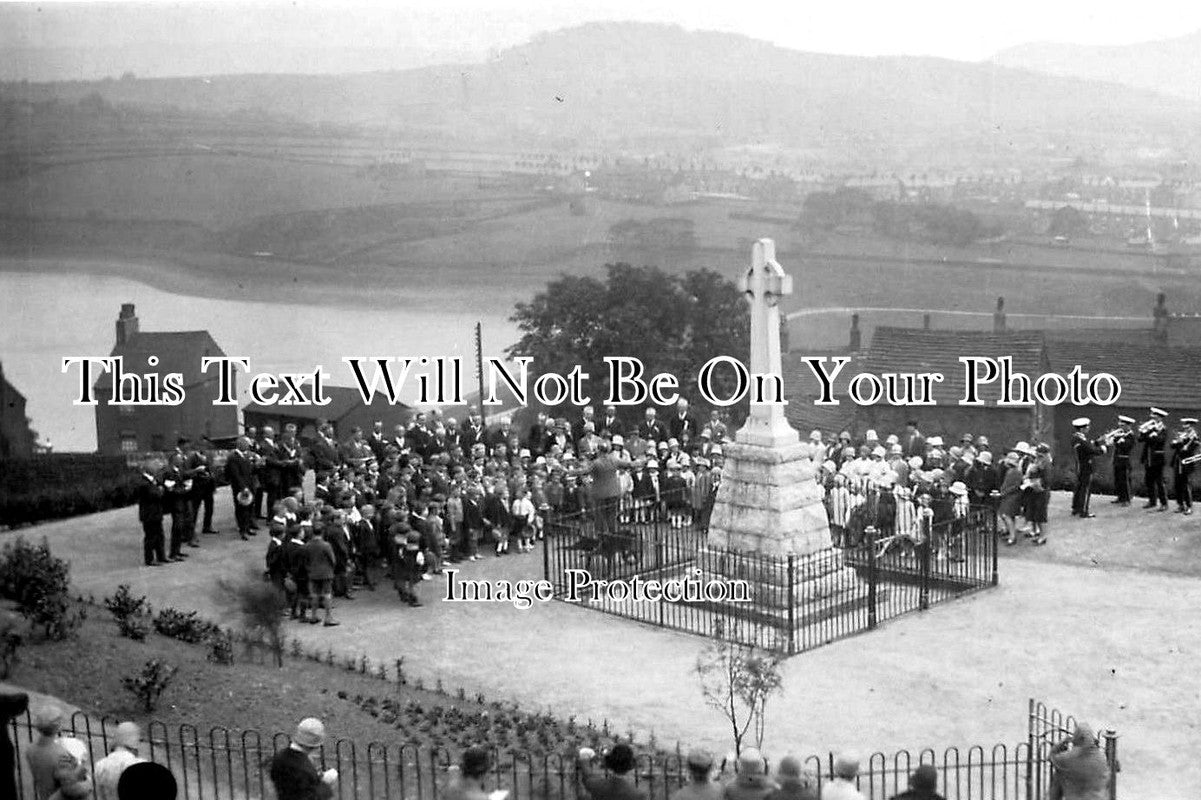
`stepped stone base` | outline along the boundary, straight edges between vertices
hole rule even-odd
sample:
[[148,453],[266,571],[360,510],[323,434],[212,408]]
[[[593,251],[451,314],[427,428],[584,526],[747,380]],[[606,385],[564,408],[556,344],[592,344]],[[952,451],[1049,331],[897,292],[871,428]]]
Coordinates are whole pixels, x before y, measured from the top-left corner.
[[769,556],[805,555],[828,549],[831,544],[827,514],[823,504],[822,491],[814,479],[815,467],[811,445],[800,442],[782,446],[766,446],[739,440],[725,447],[726,464],[710,522],[708,540],[713,549],[753,552]]
[[750,603],[730,602],[722,605],[735,614],[739,605],[754,609],[759,615],[782,621],[788,618],[790,603],[797,623],[802,624],[836,614],[866,599],[865,586],[854,569],[843,564],[842,551],[831,548],[804,556],[793,557],[793,585],[790,597],[788,585],[789,571],[786,559],[770,560],[752,556],[748,557],[707,546],[699,552],[697,563],[702,570],[701,580],[744,580],[749,585]]

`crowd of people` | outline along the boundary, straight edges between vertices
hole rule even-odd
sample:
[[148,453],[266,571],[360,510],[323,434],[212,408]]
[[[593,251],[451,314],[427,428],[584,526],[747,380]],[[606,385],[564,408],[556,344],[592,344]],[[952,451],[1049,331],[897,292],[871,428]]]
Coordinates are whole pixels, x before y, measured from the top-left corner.
[[[230,486],[239,538],[247,539],[268,529],[266,574],[288,596],[291,615],[297,620],[334,626],[333,597],[352,599],[357,586],[373,590],[387,577],[403,602],[419,607],[418,586],[442,572],[445,564],[530,553],[551,515],[595,512],[599,521],[635,523],[655,519],[679,526],[705,522],[720,482],[727,426],[716,412],[702,425],[682,400],[671,417],[661,421],[655,408],[647,408],[640,423],[626,427],[611,406],[601,414],[586,406],[575,420],[540,415],[528,429],[519,431],[506,419],[486,429],[477,413],[462,424],[435,411],[416,413],[409,423],[387,433],[378,422],[370,433],[356,428],[339,440],[331,424],[319,421],[314,436],[302,444],[295,427],[248,429],[225,460],[224,475]],[[183,438],[167,462],[147,465],[139,499],[146,565],[174,564],[189,557],[186,548],[200,547],[196,521],[210,496],[211,459]],[[170,517],[170,542],[164,553],[163,517]],[[307,495],[303,487],[307,472],[314,472],[314,488]],[[200,533],[212,533],[210,511]]]
[[[588,406],[574,419],[541,416],[520,432],[507,419],[487,428],[475,413],[462,424],[435,411],[420,413],[388,434],[378,422],[370,433],[355,428],[339,439],[330,423],[319,422],[313,437],[302,444],[294,424],[281,430],[248,428],[224,463],[239,537],[246,539],[268,529],[266,574],[288,596],[291,617],[312,624],[338,625],[332,611],[334,597],[353,599],[356,587],[373,589],[388,579],[402,601],[419,607],[418,586],[443,572],[443,565],[531,552],[552,516],[586,513],[603,533],[647,521],[705,529],[723,475],[727,425],[716,411],[703,424],[682,399],[665,421],[649,406],[638,425],[625,425],[613,406],[598,414]],[[870,527],[882,554],[895,546],[903,554],[928,541],[936,560],[962,561],[965,523],[974,507],[993,510],[1006,543],[1014,546],[1022,533],[1036,545],[1046,544],[1053,461],[1050,445],[1020,441],[998,449],[984,436],[962,435],[956,442],[923,435],[916,419],[900,434],[810,432],[807,443],[828,514],[834,547],[863,547]],[[1120,428],[1090,439],[1090,419],[1076,419],[1074,514],[1089,518],[1094,460],[1112,449],[1118,503],[1130,504],[1129,463],[1140,441],[1150,507],[1167,508],[1162,468],[1171,463],[1179,512],[1191,513],[1190,477],[1199,446],[1191,418],[1169,443],[1160,409],[1152,409],[1151,419],[1136,429],[1132,418],[1121,417]],[[182,438],[175,454],[146,468],[138,506],[144,534],[144,562],[149,566],[182,562],[211,528],[215,470],[210,455]],[[305,475],[314,472],[314,489],[305,495]],[[170,544],[164,541],[163,518],[170,516]]]

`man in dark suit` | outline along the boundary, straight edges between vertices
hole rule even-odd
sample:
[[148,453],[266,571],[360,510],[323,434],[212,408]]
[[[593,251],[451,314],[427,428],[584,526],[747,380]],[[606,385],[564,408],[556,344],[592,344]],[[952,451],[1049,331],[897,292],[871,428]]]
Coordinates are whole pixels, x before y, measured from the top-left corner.
[[170,465],[162,478],[162,483],[165,493],[165,507],[172,519],[168,558],[173,561],[180,561],[187,557],[182,551],[182,547],[185,542],[191,547],[198,547],[198,544],[188,539],[191,531],[190,502],[189,497],[191,488],[190,481],[184,474],[184,455],[177,453],[171,457]]
[[920,431],[916,420],[911,420],[906,423],[906,432],[901,440],[904,457],[908,459],[916,456],[924,459],[926,455],[926,442],[925,438]]
[[548,420],[548,415],[544,412],[539,412],[535,422],[530,427],[526,444],[533,458],[545,455],[551,438]]
[[310,447],[310,455],[317,482],[321,482],[324,478],[329,476],[337,470],[341,463],[337,445],[333,438],[333,427],[327,423],[318,428],[318,434],[313,440]]
[[637,436],[645,441],[658,443],[660,441],[664,441],[668,438],[666,429],[663,425],[657,418],[657,413],[656,409],[652,407],[647,407],[644,413],[644,419],[639,425],[637,429]]
[[144,565],[149,566],[157,566],[168,562],[165,552],[164,544],[163,517],[165,513],[165,491],[159,480],[157,474],[161,468],[161,463],[154,463],[147,466],[142,475],[143,479],[137,488],[138,515],[143,531],[143,545]]
[[323,745],[326,736],[323,724],[315,718],[308,718],[300,722],[289,746],[275,754],[270,762],[269,773],[278,800],[328,800],[334,796],[334,785],[337,781],[337,770],[329,769],[319,773],[314,763],[314,757]]
[[306,470],[300,445],[296,438],[294,430],[289,427],[284,433],[277,445],[274,459],[279,476],[278,481],[279,499],[288,496],[294,489],[302,486],[304,474]]
[[610,439],[614,436],[624,436],[625,429],[617,415],[617,411],[615,406],[609,405],[605,407],[605,412],[603,417],[598,424],[596,430],[597,434],[603,436],[607,433]]
[[373,429],[371,434],[367,438],[367,443],[378,464],[383,462],[387,443],[385,435],[382,421],[376,420],[373,424]]
[[[185,470],[191,475],[193,482],[191,499],[194,517],[198,517],[203,506],[203,519],[201,532],[207,534],[218,534],[212,527],[216,482],[211,457],[206,451],[198,449],[189,444]],[[193,527],[198,519],[193,519]]]
[[1093,470],[1093,459],[1107,448],[1087,439],[1091,421],[1085,417],[1074,419],[1072,425],[1076,429],[1072,441],[1077,463],[1077,484],[1073,496],[1072,513],[1077,516],[1088,518],[1096,516],[1089,511]]
[[253,510],[250,503],[244,502],[244,493],[250,493],[253,499],[254,473],[254,461],[250,449],[252,445],[248,437],[239,437],[234,450],[227,459],[225,467],[225,474],[229,483],[234,505],[235,519],[241,539],[246,540],[252,533]]
[[687,399],[682,398],[677,401],[676,412],[668,422],[668,438],[673,438],[683,442],[685,432],[690,439],[696,439],[699,433],[699,429],[695,418],[689,412],[689,403]]
[[464,457],[468,459],[475,444],[484,442],[485,432],[480,414],[473,410],[469,415],[467,421],[463,427],[460,442]]

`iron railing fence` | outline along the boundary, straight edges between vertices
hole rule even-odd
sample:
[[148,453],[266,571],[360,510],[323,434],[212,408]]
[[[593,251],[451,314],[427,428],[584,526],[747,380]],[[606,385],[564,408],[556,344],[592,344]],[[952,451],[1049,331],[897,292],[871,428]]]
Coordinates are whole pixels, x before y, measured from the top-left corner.
[[649,509],[621,502],[607,511],[601,506],[568,514],[550,515],[545,526],[544,578],[554,586],[555,597],[592,609],[675,630],[796,654],[876,627],[880,622],[998,584],[996,517],[989,507],[965,507],[949,518],[915,514],[911,525],[901,526],[871,505],[872,515],[857,514],[856,525],[840,533],[842,547],[829,547],[808,556],[773,556],[709,546],[704,516],[688,516],[664,502]]
[[[921,763],[937,768],[939,792],[948,800],[1044,800],[1049,784],[1048,745],[1025,743],[872,753],[862,761],[857,786],[867,800],[885,800],[905,790],[912,771]],[[275,796],[268,773],[272,755],[289,745],[287,734],[217,728],[205,731],[191,725],[170,726],[154,721],[147,726],[144,757],[169,767],[177,779],[182,800],[269,800]],[[340,775],[334,787],[336,800],[438,800],[445,790],[450,765],[457,763],[459,753],[410,744],[358,743],[335,739],[320,752],[322,768],[335,767]],[[578,786],[573,752],[551,754],[495,753],[487,788],[509,790],[511,800],[585,800]],[[665,800],[688,780],[684,755],[680,754],[641,754],[633,778],[647,790],[651,800]],[[86,747],[89,773],[110,748],[118,720],[95,720],[77,711],[63,728],[63,735],[80,739]],[[16,754],[18,800],[32,800],[34,794],[23,752],[36,737],[28,712],[9,723]],[[1072,722],[1031,699],[1029,721],[1031,738],[1040,726],[1056,731]],[[803,757],[802,763],[824,784],[833,772],[835,753]],[[1117,734],[1108,730],[1104,735],[1107,756],[1116,764]],[[732,764],[722,763],[718,777],[732,778]],[[1115,783],[1111,781],[1109,799],[1115,800]]]

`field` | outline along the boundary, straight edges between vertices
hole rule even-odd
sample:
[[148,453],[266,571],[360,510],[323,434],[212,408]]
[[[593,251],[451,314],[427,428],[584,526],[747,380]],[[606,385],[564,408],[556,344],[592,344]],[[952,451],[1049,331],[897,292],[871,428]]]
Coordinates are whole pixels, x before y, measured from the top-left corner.
[[[754,238],[775,237],[780,258],[797,282],[785,310],[836,309],[833,316],[804,317],[793,322],[794,343],[815,348],[843,344],[851,308],[916,309],[896,316],[865,314],[865,335],[876,322],[920,323],[920,310],[991,313],[995,297],[1006,296],[1010,314],[1148,317],[1157,292],[1167,292],[1172,310],[1201,309],[1201,291],[1190,273],[1146,253],[1049,246],[1032,239],[955,248],[886,240],[861,231],[818,235],[781,222],[743,218],[757,207],[742,201],[716,199],[658,206],[561,193],[550,179],[508,177],[484,179],[373,165],[357,150],[352,159],[336,147],[282,143],[275,153],[263,143],[187,154],[55,155],[55,165],[0,183],[0,230],[7,252],[37,270],[45,259],[77,258],[80,270],[84,261],[106,259],[122,274],[163,285],[159,271],[176,273],[169,285],[182,292],[214,297],[223,281],[236,276],[240,291],[254,297],[288,284],[287,297],[339,295],[378,305],[378,286],[395,282],[428,289],[491,289],[507,304],[533,293],[558,273],[594,274],[603,263],[621,260],[679,270],[710,267],[734,278],[743,270]],[[620,221],[676,217],[691,220],[696,237],[694,247],[611,246],[609,228]],[[987,327],[987,317],[935,316],[937,326]],[[773,220],[799,217],[800,206],[772,207]]]

